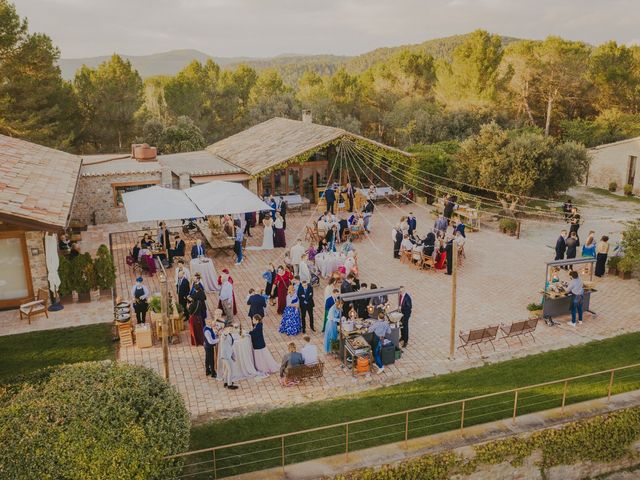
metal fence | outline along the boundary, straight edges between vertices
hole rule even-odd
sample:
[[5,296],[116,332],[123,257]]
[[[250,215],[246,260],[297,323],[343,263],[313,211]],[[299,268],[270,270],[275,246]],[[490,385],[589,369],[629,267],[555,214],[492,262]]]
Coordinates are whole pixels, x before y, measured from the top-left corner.
[[347,462],[351,451],[398,442],[406,448],[409,439],[427,436],[447,431],[460,430],[470,426],[510,418],[515,424],[518,416],[538,411],[560,407],[563,413],[566,405],[592,399],[609,398],[613,395],[640,389],[640,363],[626,366],[498,392],[485,394],[408,410],[349,421],[330,425],[203,449],[166,457],[166,462],[184,462],[181,473],[174,478],[181,479],[213,479],[277,467],[281,467],[284,474],[287,465],[322,457],[343,454]]

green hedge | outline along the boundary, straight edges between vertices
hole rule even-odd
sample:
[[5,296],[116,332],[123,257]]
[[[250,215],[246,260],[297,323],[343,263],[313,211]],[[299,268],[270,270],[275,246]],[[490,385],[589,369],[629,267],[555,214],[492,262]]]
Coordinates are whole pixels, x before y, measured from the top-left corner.
[[631,448],[632,444],[640,438],[640,406],[580,421],[570,423],[560,428],[552,428],[536,432],[526,437],[513,437],[484,444],[474,447],[475,455],[472,459],[452,452],[430,455],[392,465],[385,465],[378,469],[368,468],[337,476],[334,480],[389,480],[400,479],[445,480],[454,475],[467,475],[475,472],[480,465],[495,464],[510,462],[514,467],[522,465],[525,459],[538,449],[543,454],[539,466],[544,474],[545,469],[559,465],[571,465],[581,461],[614,462],[634,455]]
[[18,386],[5,387],[0,393],[0,478],[23,479],[164,479],[173,477],[180,469],[181,464],[162,461],[164,456],[184,451],[188,447],[190,420],[182,399],[175,389],[149,369],[109,361],[79,363],[36,374],[31,381],[26,380]]

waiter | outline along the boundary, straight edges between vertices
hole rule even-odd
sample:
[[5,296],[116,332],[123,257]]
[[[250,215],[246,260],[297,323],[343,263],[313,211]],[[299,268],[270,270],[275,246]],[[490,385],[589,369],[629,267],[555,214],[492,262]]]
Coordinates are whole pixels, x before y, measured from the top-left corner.
[[136,285],[132,286],[131,295],[133,299],[133,307],[136,314],[136,319],[138,324],[145,322],[146,313],[148,309],[148,305],[149,291],[147,287],[142,284],[143,280],[141,276],[136,279]]

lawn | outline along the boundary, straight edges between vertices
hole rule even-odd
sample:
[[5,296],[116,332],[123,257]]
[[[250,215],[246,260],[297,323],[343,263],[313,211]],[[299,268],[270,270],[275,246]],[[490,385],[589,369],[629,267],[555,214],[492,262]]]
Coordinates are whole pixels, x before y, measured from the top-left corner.
[[115,359],[114,345],[112,341],[111,324],[97,324],[87,326],[41,331],[5,336],[0,336],[0,384],[18,375],[23,375],[45,367],[77,362],[110,359]]
[[634,196],[627,196],[613,193],[606,189],[594,187],[588,188],[589,192],[593,193],[593,194],[605,196],[612,199],[623,202],[627,202],[640,203],[640,197]]
[[[350,396],[203,424],[192,428],[191,450],[199,449],[326,425],[496,392],[632,364],[640,362],[640,332],[582,345],[548,352],[517,359],[373,390]],[[287,463],[344,451],[344,427],[309,435],[287,438]],[[254,462],[252,468],[277,466],[280,440],[226,450],[218,452],[218,476],[241,472],[233,466],[249,459]],[[403,439],[405,417],[402,415],[359,425],[349,431],[349,449],[356,449]],[[411,415],[409,438],[460,427],[460,406],[456,405]],[[513,393],[499,397],[470,402],[466,404],[465,426],[510,417],[513,411]],[[561,406],[562,384],[524,392],[520,395],[518,412],[523,413]],[[567,404],[606,395],[609,379],[609,374],[570,383],[567,393]],[[640,367],[617,374],[613,394],[640,388]],[[211,462],[211,453],[189,459],[188,463],[200,461]],[[211,467],[208,462],[197,467],[199,472]],[[186,472],[195,472],[187,467]]]

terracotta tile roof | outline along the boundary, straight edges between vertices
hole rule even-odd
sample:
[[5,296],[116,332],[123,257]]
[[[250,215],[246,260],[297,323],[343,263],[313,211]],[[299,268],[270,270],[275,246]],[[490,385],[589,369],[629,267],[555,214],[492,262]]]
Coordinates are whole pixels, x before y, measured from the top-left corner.
[[194,175],[209,175],[239,173],[244,173],[243,169],[224,160],[209,151],[205,150],[201,151],[161,155],[157,157],[159,163],[170,168],[175,174],[187,173]]
[[140,173],[161,173],[162,165],[157,161],[149,161],[141,162],[134,159],[127,155],[117,154],[113,155],[95,155],[83,156],[83,161],[81,171],[81,177],[106,176],[113,176]]
[[77,156],[15,138],[0,135],[0,214],[6,217],[14,217],[19,220],[36,222],[44,226],[65,227],[71,208],[82,159]]
[[255,175],[269,168],[287,161],[291,158],[338,139],[344,136],[360,139],[379,146],[386,149],[410,156],[410,154],[351,133],[339,128],[276,117],[250,128],[207,147],[208,151],[241,168],[251,175]]

